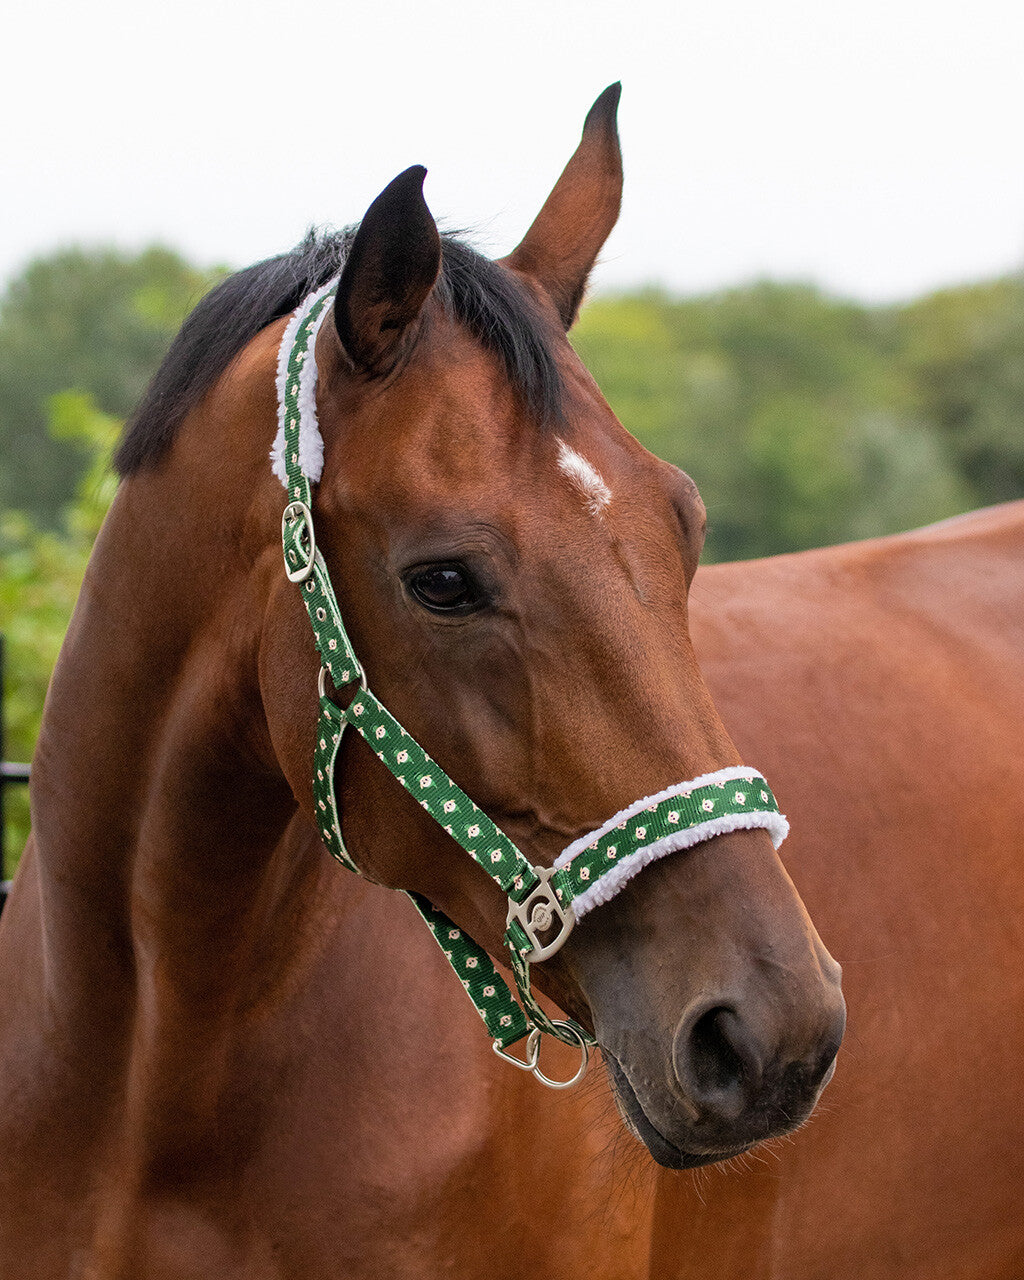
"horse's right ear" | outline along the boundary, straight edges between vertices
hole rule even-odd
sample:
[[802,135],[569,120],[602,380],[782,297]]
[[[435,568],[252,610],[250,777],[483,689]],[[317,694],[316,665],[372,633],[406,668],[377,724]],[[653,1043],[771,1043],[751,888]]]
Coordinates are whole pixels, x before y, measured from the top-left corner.
[[421,192],[426,169],[419,165],[410,167],[393,180],[370,205],[358,229],[342,271],[334,306],[334,322],[342,347],[355,368],[371,376],[383,376],[395,367],[407,346],[406,340],[436,281],[441,266],[441,243],[436,225]]

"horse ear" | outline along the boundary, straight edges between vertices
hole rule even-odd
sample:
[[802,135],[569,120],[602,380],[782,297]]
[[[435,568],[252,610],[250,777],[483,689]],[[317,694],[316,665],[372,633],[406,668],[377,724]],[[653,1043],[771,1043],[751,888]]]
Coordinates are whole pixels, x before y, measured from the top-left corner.
[[601,94],[586,117],[581,141],[531,227],[517,248],[504,260],[505,264],[537,280],[553,301],[567,330],[573,324],[594,262],[618,218],[622,192],[622,161],[615,118],[622,86],[617,81]]
[[409,328],[418,317],[436,281],[441,266],[441,243],[436,225],[421,193],[426,168],[416,165],[399,174],[371,204],[358,228],[342,272],[334,305],[334,322],[342,347],[357,369],[376,377],[390,372],[401,357]]

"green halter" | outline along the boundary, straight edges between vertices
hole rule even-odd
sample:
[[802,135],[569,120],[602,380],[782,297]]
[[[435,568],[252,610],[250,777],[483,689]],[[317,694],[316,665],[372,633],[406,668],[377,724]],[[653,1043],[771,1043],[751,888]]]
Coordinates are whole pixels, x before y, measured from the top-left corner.
[[[315,410],[315,336],[336,291],[336,281],[310,296],[292,317],[282,341],[278,369],[279,429],[272,458],[290,498],[281,520],[285,565],[289,579],[300,585],[322,663],[319,685],[320,711],[314,762],[314,802],[320,833],[329,852],[351,871],[360,872],[345,848],[335,790],[335,771],[343,733],[352,725],[401,784],[502,889],[509,899],[505,936],[519,1003],[487,952],[420,895],[409,893],[489,1030],[495,1052],[552,1087],[566,1087],[582,1077],[592,1039],[575,1021],[549,1018],[531,993],[530,964],[546,960],[561,947],[577,920],[612,896],[647,863],[668,853],[738,828],[765,827],[778,848],[789,829],[765,780],[752,769],[732,767],[677,786],[631,805],[590,835],[569,846],[550,869],[534,865],[401,726],[373,694],[346,632],[324,559],[317,548],[312,513],[312,484],[319,480],[323,454]],[[582,1048],[580,1071],[568,1082],[550,1081],[538,1067],[541,1031]],[[326,695],[327,674],[349,702],[343,708]],[[525,1061],[508,1054],[507,1048],[528,1036]]]

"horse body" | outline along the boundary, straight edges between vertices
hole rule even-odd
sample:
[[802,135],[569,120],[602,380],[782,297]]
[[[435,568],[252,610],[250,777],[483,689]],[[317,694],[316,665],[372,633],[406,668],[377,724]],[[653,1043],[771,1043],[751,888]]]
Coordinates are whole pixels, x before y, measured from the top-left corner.
[[1024,1179],[1024,1115],[1019,1092],[1019,1064],[1024,1058],[1024,980],[1018,960],[1024,940],[1024,886],[1020,874],[1020,798],[1024,791],[1024,504],[1013,503],[895,538],[701,571],[694,585],[691,628],[708,682],[740,749],[766,761],[794,827],[785,860],[810,910],[843,963],[851,1027],[827,1103],[800,1136],[739,1175],[706,1177],[698,1198],[673,1175],[661,1175],[657,1201],[654,1276],[785,1277],[789,1280],[923,1280],[937,1275],[1006,1280],[1022,1274],[1024,1236],[1018,1207]]

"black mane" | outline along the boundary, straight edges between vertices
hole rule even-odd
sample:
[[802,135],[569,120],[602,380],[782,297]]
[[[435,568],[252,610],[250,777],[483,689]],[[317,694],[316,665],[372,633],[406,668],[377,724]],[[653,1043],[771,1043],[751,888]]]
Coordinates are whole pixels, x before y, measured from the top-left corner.
[[[206,295],[186,319],[128,425],[113,461],[123,477],[157,461],[170,445],[181,422],[219,378],[234,357],[267,325],[293,311],[304,298],[340,272],[355,233],[352,228],[336,233],[310,233],[292,252],[260,263],[232,275]],[[452,235],[442,236],[442,268],[435,294],[448,312],[500,359],[509,380],[530,413],[543,423],[562,421],[562,384],[534,303],[513,276]]]

